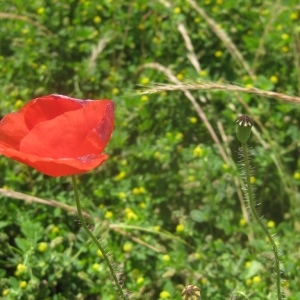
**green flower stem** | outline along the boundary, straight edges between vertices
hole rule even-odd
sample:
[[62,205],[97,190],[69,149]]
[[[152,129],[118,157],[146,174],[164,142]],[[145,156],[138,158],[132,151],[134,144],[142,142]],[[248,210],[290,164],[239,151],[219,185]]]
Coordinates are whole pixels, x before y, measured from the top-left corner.
[[76,182],[76,178],[73,174],[72,177],[72,183],[74,190],[77,209],[79,218],[84,229],[93,241],[97,246],[101,252],[105,261],[106,264],[109,269],[112,278],[116,286],[118,292],[121,298],[121,299],[126,300],[127,298],[119,282],[110,260],[108,256],[105,252],[104,248],[92,232],[87,225],[83,216],[80,202],[79,198],[78,187]]
[[280,263],[278,249],[276,244],[272,236],[268,230],[266,226],[258,214],[255,207],[253,191],[250,178],[251,179],[249,158],[248,151],[246,143],[242,143],[242,150],[245,167],[246,175],[246,180],[247,188],[246,192],[248,197],[249,205],[251,212],[254,218],[268,238],[272,246],[274,254],[275,267],[276,277],[277,299],[280,300],[282,299],[281,288],[280,267]]

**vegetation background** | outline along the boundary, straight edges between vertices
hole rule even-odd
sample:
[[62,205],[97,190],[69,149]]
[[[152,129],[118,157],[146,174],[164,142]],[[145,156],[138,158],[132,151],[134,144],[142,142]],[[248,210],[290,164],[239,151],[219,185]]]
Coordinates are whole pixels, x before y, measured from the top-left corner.
[[[179,299],[184,286],[190,284],[200,286],[202,299],[275,299],[272,254],[270,246],[259,229],[250,219],[242,196],[238,152],[239,144],[235,137],[235,118],[242,113],[250,115],[256,123],[251,140],[253,174],[259,213],[264,216],[271,231],[275,233],[282,253],[282,278],[287,300],[300,299],[300,195],[299,99],[289,103],[282,97],[267,98],[252,94],[254,87],[267,92],[298,95],[300,91],[300,7],[298,1],[184,0],[126,1],[50,0],[0,1],[0,99],[1,116],[18,109],[29,100],[42,95],[57,93],[84,99],[114,99],[116,104],[116,128],[106,151],[111,157],[101,168],[79,177],[81,195],[85,211],[90,215],[96,231],[112,256],[132,299]],[[25,166],[1,156],[0,161],[0,229],[0,289],[2,299],[115,299],[114,289],[99,252],[83,232],[74,212],[74,195],[68,178],[49,178]],[[158,86],[154,83],[176,84],[189,83],[200,84],[195,91],[166,91],[168,86]],[[202,82],[224,85],[226,89],[203,90]],[[150,87],[154,89],[155,94],[139,94]],[[237,87],[243,87],[250,93],[238,92]],[[236,85],[230,92],[228,82]]]

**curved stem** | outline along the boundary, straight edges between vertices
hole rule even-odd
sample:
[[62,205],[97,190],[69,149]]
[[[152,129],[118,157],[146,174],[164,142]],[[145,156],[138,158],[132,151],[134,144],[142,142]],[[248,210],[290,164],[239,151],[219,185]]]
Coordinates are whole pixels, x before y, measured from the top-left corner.
[[254,218],[268,238],[272,246],[274,254],[275,267],[276,277],[277,299],[280,300],[282,299],[281,288],[280,267],[280,263],[278,249],[276,244],[272,236],[268,230],[266,226],[262,220],[259,216],[256,210],[255,205],[253,191],[251,183],[251,179],[249,158],[248,151],[246,143],[242,143],[242,152],[245,166],[246,176],[246,187],[247,187],[246,191],[249,203],[249,206],[252,214]]
[[71,177],[72,179],[72,183],[74,190],[76,203],[78,214],[78,216],[82,225],[84,229],[93,241],[95,243],[102,254],[106,264],[109,269],[110,274],[116,286],[118,292],[121,298],[121,299],[126,300],[127,298],[119,282],[110,260],[108,256],[105,252],[104,248],[87,225],[83,216],[80,202],[79,198],[78,187],[76,182],[76,178],[73,174]]

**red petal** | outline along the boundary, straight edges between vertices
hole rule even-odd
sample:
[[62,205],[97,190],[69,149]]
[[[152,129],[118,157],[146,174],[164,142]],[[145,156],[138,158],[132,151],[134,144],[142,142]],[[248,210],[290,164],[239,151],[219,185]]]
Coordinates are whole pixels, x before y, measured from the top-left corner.
[[106,160],[108,156],[101,153],[109,140],[114,126],[114,121],[113,102],[109,100],[102,100],[96,101],[88,100],[84,101],[59,95],[51,95],[38,98],[31,101],[19,111],[5,116],[0,123],[0,153],[34,168],[45,174],[52,176],[62,176],[74,174],[80,174],[93,169],[102,164]]
[[102,164],[108,157],[107,155],[101,154],[97,156],[93,156],[79,157],[75,159],[70,158],[60,159],[42,158],[34,155],[26,154],[17,151],[12,149],[1,149],[0,147],[0,152],[4,155],[34,168],[41,172],[47,175],[55,177],[62,176],[81,174],[89,171],[94,169]]
[[51,120],[42,122],[37,124],[20,143],[20,151],[28,154],[32,154],[46,158],[75,158],[91,154],[98,155],[103,151],[111,135],[113,128],[113,102],[108,100],[102,100],[100,101],[86,101],[85,106],[74,111],[67,112]]

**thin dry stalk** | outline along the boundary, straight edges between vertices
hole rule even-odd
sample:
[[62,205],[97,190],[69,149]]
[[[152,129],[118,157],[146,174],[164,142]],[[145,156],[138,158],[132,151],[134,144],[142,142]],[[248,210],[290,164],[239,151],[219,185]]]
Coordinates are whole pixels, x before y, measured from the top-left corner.
[[[11,190],[0,188],[0,195],[11,198],[25,201],[26,203],[31,204],[32,202],[37,203],[43,204],[48,206],[57,207],[69,213],[76,214],[77,214],[77,208],[73,207],[61,202],[53,200],[47,200],[33,196],[18,192]],[[85,212],[83,212],[84,217],[89,218],[91,218],[89,214]]]
[[186,47],[188,51],[187,57],[188,57],[191,63],[194,67],[195,69],[198,73],[201,71],[201,67],[197,58],[196,54],[195,54],[193,46],[186,29],[182,23],[179,23],[177,29],[178,27],[178,30],[181,34],[185,42]]
[[272,29],[273,28],[271,28],[278,15],[280,14],[281,10],[279,9],[280,7],[280,0],[278,0],[273,4],[272,2],[272,12],[270,13],[270,17],[267,24],[264,29],[264,31],[260,39],[258,47],[256,51],[255,56],[253,63],[253,68],[255,68],[260,57],[261,56],[265,55],[264,42],[265,44],[266,38],[267,36]]
[[275,92],[262,90],[255,88],[248,88],[242,87],[235,85],[223,84],[211,82],[189,83],[184,83],[180,82],[176,85],[170,84],[157,84],[141,92],[141,94],[149,94],[156,93],[164,91],[176,91],[199,90],[209,90],[239,92],[257,95],[263,97],[278,99],[286,102],[300,104],[300,98],[295,96],[291,96]]
[[34,26],[41,30],[41,32],[45,35],[53,35],[53,33],[47,28],[36,21],[35,21],[31,19],[26,16],[22,16],[9,13],[6,13],[0,12],[0,18],[5,19],[10,19],[23,21],[33,25]]
[[298,92],[300,95],[300,37],[299,33],[295,32],[293,35],[293,51],[294,57],[295,67],[297,71],[298,83]]
[[112,38],[107,36],[102,38],[101,38],[98,43],[95,47],[93,47],[90,59],[89,60],[89,72],[92,73],[93,73],[94,70],[96,65],[96,61],[99,55],[104,49],[108,43],[111,39]]
[[220,28],[219,27],[214,20],[209,17],[202,8],[200,8],[194,0],[187,0],[187,1],[202,17],[210,27],[211,29],[216,35],[222,41],[229,52],[238,63],[241,67],[243,67],[251,78],[254,78],[254,74],[253,72],[246,61],[243,57],[241,53],[224,30]]

